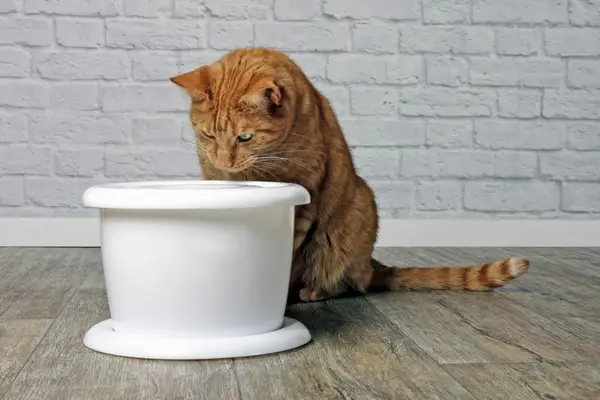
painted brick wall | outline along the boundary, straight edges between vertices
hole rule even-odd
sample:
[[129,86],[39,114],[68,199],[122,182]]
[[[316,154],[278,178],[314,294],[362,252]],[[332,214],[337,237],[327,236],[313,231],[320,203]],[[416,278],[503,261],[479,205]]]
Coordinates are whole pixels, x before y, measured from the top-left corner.
[[335,105],[361,173],[373,184],[384,217],[548,217],[575,218],[600,216],[600,0],[76,0],[0,0],[0,216],[66,216],[87,214],[80,206],[81,192],[91,184],[115,180],[189,178],[199,174],[186,115],[187,100],[166,78],[214,60],[235,47],[264,46],[279,48],[292,56]]

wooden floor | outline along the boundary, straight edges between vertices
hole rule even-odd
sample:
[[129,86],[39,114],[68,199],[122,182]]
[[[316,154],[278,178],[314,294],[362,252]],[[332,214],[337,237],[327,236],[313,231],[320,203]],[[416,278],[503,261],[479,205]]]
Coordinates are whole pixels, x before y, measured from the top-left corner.
[[364,297],[293,306],[288,314],[306,323],[313,335],[313,341],[300,349],[280,354],[244,359],[197,362],[173,362],[130,359],[99,354],[83,347],[82,336],[90,326],[108,317],[106,296],[103,286],[100,253],[98,249],[22,249],[0,248],[0,397],[7,400],[132,399],[312,399],[546,399],[600,399],[600,249],[379,249],[377,256],[383,261],[400,265],[432,265],[487,261],[508,255],[524,256],[533,260],[530,272],[508,287],[492,293],[413,292],[375,294]]

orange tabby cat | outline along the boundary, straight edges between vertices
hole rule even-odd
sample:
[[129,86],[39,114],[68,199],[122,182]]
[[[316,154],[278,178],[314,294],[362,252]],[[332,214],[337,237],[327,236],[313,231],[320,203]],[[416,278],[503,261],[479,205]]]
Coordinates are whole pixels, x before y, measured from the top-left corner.
[[191,97],[191,122],[196,134],[199,157],[205,179],[218,180],[269,180],[295,183],[304,186],[310,193],[312,201],[309,205],[297,207],[296,214],[291,288],[297,288],[303,301],[316,301],[348,291],[419,289],[444,289],[480,291],[505,285],[510,280],[526,272],[529,264],[528,260],[512,258],[476,266],[447,268],[395,268],[384,266],[371,257],[378,230],[378,216],[373,192],[364,180],[357,175],[347,144],[335,115],[327,99],[319,93],[295,63],[282,53],[266,49],[245,49],[231,52],[218,61],[170,79],[176,84],[184,88]]

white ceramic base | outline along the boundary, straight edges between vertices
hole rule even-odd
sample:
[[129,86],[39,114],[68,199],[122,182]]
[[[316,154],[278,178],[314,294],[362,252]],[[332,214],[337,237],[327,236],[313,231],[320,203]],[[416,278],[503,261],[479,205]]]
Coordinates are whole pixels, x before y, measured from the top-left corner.
[[292,318],[284,317],[283,326],[279,329],[268,333],[239,337],[217,338],[182,337],[169,337],[128,332],[117,332],[113,330],[113,321],[109,319],[95,325],[84,335],[84,344],[90,349],[104,353],[121,356],[137,358],[168,360],[192,360],[247,357],[279,352],[289,350],[303,345],[310,341],[311,335],[307,328],[300,322]]

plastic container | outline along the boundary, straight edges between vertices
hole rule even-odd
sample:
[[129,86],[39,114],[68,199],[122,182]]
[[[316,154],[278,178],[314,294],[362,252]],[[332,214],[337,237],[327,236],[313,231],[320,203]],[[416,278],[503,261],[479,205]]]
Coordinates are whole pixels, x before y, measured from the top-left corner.
[[302,345],[310,340],[310,333],[299,321],[284,317],[290,277],[295,206],[308,203],[311,199],[305,188],[294,184],[267,182],[168,181],[119,183],[91,187],[83,194],[84,205],[101,208],[102,256],[110,318],[92,327],[84,336],[84,344],[91,349],[106,353],[124,356],[159,359],[199,359],[250,356],[286,350]]

